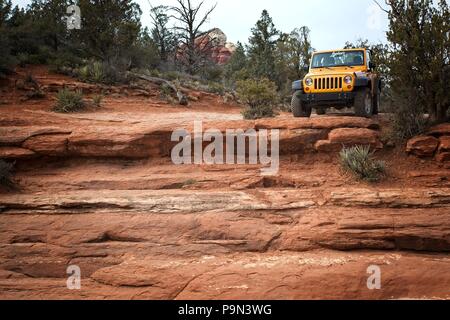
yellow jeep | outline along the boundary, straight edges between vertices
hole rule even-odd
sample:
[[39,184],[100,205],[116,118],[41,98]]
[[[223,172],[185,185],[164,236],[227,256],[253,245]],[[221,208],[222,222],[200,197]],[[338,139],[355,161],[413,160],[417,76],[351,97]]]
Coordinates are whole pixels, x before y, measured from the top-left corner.
[[347,49],[332,51],[326,51],[316,52],[312,55],[310,67],[308,69],[308,73],[303,80],[294,81],[292,86],[293,92],[291,107],[295,117],[311,117],[312,108],[316,109],[317,114],[321,115],[326,113],[326,109],[332,107],[338,109],[342,109],[348,107],[353,107],[357,116],[368,117],[378,113],[380,106],[381,78],[375,71],[375,66],[371,60],[371,51],[363,48]]

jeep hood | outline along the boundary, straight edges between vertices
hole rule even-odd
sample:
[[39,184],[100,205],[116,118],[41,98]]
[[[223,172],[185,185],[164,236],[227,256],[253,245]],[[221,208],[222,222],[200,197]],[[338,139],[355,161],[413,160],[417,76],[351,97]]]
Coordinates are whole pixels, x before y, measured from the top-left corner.
[[335,67],[331,68],[318,68],[310,69],[310,72],[304,77],[325,76],[338,76],[355,75],[353,74],[359,75],[366,74],[366,72],[362,71],[360,67]]

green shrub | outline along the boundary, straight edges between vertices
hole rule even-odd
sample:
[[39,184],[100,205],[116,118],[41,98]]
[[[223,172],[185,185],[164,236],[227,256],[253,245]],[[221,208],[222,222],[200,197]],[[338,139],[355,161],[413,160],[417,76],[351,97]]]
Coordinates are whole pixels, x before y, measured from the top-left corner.
[[414,110],[413,108],[409,108],[405,106],[401,106],[396,110],[395,110],[392,116],[392,132],[394,136],[393,138],[396,140],[404,141],[409,139],[426,131],[428,124],[428,119],[426,118],[421,110]]
[[96,107],[101,107],[101,104],[103,99],[103,95],[99,94],[98,95],[94,95],[92,98],[93,105]]
[[0,160],[0,187],[2,187],[9,190],[14,189],[16,186],[14,182],[13,181],[13,176],[12,172],[14,167],[14,163],[8,163],[2,160]]
[[82,59],[72,53],[68,52],[58,52],[53,58],[49,60],[49,69],[51,72],[58,73],[66,75],[73,76],[74,69],[78,68],[82,63]]
[[253,120],[265,118],[274,117],[276,116],[276,112],[275,114],[274,109],[272,106],[263,105],[259,105],[261,106],[251,108],[249,107],[242,111],[242,114],[245,120]]
[[57,103],[54,107],[54,112],[68,113],[80,111],[85,108],[85,104],[83,100],[83,96],[81,91],[71,91],[67,89],[61,89],[57,94]]
[[79,79],[84,82],[104,84],[111,84],[127,83],[128,81],[126,77],[125,67],[118,62],[117,64],[113,63],[100,62],[96,61],[92,61],[85,65],[76,69],[75,73],[78,78]]
[[214,82],[218,82],[221,81],[224,73],[223,67],[216,65],[211,65],[209,66],[205,66],[205,67],[201,69],[199,73],[202,78],[208,81]]
[[90,67],[90,80],[95,83],[100,83],[104,82],[105,78],[104,77],[104,68],[101,62],[94,62]]
[[226,90],[223,84],[216,82],[210,82],[208,85],[208,92],[220,95],[224,95]]
[[341,167],[346,173],[350,173],[360,180],[366,180],[364,181],[374,182],[379,181],[381,177],[385,174],[386,166],[384,162],[373,159],[373,151],[372,153],[369,146],[356,146],[351,148],[346,148],[344,147],[340,153],[340,161]]
[[275,83],[265,78],[263,79],[255,80],[251,79],[247,80],[242,80],[237,82],[237,93],[239,100],[249,107],[243,112],[244,119],[256,119],[270,117],[275,117],[274,107],[278,104],[278,98],[277,89]]

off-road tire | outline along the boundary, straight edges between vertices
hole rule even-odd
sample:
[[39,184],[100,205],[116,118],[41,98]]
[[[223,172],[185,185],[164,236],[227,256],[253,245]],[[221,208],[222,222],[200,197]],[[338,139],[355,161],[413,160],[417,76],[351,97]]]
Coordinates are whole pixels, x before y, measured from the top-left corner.
[[297,92],[295,92],[292,97],[291,104],[291,109],[293,113],[294,117],[299,118],[297,117],[302,117],[309,118],[311,115],[312,110],[311,107],[306,105],[302,103],[301,99],[298,97]]
[[374,115],[374,104],[370,88],[364,88],[356,92],[356,94],[354,104],[354,108],[356,116],[369,118]]
[[374,115],[378,115],[381,108],[381,90],[378,90],[376,96],[375,94],[375,98],[373,100],[373,105],[374,103],[373,109],[373,113]]

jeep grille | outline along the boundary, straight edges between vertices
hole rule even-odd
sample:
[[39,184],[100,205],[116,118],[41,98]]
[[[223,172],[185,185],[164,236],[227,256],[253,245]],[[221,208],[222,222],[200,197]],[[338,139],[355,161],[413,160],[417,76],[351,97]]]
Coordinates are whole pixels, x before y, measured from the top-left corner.
[[340,91],[342,90],[343,82],[343,78],[341,77],[320,77],[314,79],[314,90],[333,91]]

